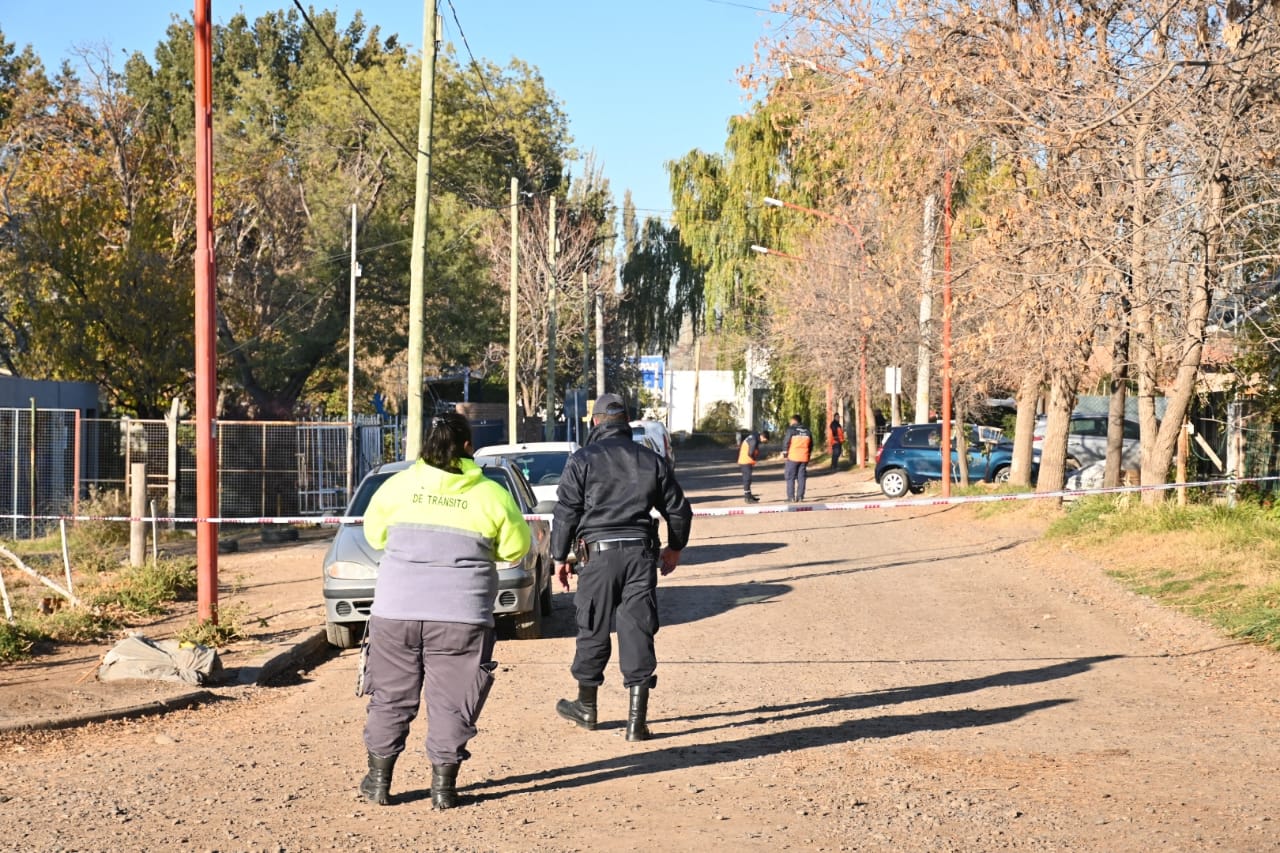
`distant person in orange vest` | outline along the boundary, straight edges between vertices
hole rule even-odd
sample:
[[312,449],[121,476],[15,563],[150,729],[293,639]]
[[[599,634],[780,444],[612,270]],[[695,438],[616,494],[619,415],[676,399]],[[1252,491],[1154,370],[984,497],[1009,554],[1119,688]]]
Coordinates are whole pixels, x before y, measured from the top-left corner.
[[807,465],[810,460],[813,448],[813,436],[803,424],[800,415],[795,414],[791,418],[783,439],[783,454],[785,461],[786,501],[790,503],[804,501],[807,476]]
[[844,443],[846,439],[845,433],[837,416],[833,418],[830,424],[830,435],[831,445],[830,449],[831,459],[831,470],[837,470],[840,457],[842,453]]
[[742,476],[744,498],[744,502],[748,504],[758,502],[760,498],[752,493],[751,488],[753,469],[762,452],[761,448],[768,439],[768,433],[763,431],[757,433],[753,431],[747,433],[740,446],[738,461]]

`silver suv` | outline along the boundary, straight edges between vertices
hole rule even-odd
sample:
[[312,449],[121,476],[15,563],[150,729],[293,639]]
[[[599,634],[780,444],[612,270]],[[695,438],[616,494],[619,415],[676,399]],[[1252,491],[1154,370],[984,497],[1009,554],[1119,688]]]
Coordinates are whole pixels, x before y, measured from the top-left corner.
[[[1066,470],[1084,468],[1106,459],[1107,445],[1107,415],[1071,415],[1067,447]],[[1141,461],[1138,422],[1125,419],[1122,446],[1122,469],[1137,469]],[[1037,418],[1033,434],[1033,448],[1037,455],[1042,451],[1047,422],[1044,415]]]

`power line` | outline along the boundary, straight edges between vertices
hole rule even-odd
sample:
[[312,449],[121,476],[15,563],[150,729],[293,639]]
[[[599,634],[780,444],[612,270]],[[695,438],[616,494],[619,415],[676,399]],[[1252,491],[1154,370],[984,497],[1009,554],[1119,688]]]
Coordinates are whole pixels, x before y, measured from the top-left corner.
[[498,113],[498,109],[486,85],[484,75],[471,49],[468,41],[460,23],[457,12],[452,0],[447,0],[449,6],[460,37],[476,72],[479,83],[496,117]]
[[365,96],[363,92],[355,83],[348,74],[343,63],[339,61],[331,47],[320,33],[318,29],[298,0],[292,1],[310,30],[317,39],[343,78],[382,128],[390,135],[392,139],[403,152],[412,159],[416,160],[417,154],[415,150],[407,146],[391,128]]
[[731,2],[731,0],[705,0],[705,2],[714,4],[762,12],[771,13],[777,10],[755,6],[744,3],[736,2]]

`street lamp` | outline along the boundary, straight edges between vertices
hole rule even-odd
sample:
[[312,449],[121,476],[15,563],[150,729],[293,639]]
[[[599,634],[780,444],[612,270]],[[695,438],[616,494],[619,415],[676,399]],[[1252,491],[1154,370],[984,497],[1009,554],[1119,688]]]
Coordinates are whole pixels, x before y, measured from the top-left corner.
[[798,256],[792,255],[773,249],[759,245],[754,244],[750,247],[752,251],[765,255],[773,255],[791,260],[800,261],[805,260]]
[[[869,427],[868,422],[869,396],[866,384],[866,357],[867,335],[865,330],[871,324],[863,309],[863,331],[860,343],[859,394],[857,410],[858,445],[856,451],[856,463],[864,468],[871,456],[868,438]],[[862,260],[865,264],[867,252],[860,230],[852,224],[827,212],[799,205],[772,197],[764,197],[763,202],[766,206],[792,209],[819,217],[839,225],[854,237],[862,253]],[[796,261],[803,259],[753,245],[752,250],[767,254],[776,254]],[[827,388],[827,410],[829,415],[833,407],[832,389],[829,381]],[[850,286],[850,309],[852,310],[852,286]],[[832,437],[828,426],[828,445]]]

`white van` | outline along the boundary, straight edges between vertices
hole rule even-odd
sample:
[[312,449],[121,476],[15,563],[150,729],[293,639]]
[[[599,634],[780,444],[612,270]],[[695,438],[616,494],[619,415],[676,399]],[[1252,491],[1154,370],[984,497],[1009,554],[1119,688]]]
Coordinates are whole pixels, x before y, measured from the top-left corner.
[[660,421],[644,419],[630,422],[633,440],[642,443],[646,443],[668,459],[674,467],[675,462],[674,449],[670,434],[665,425]]

